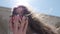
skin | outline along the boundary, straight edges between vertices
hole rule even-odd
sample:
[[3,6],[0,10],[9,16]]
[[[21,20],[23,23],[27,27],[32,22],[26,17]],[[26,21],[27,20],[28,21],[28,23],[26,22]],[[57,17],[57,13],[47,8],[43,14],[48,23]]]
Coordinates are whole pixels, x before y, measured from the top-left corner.
[[17,8],[17,10],[16,10],[19,15],[23,15],[23,10],[25,10],[21,7],[22,8]]
[[[22,18],[20,16],[16,16],[16,15],[12,17],[10,17],[9,25],[10,29],[13,32],[13,34],[26,34],[26,30],[28,25],[28,17],[23,16]],[[17,9],[17,13],[19,13],[19,15],[22,15],[22,8],[19,8]],[[12,19],[13,18],[13,20]],[[12,22],[14,22],[12,23]],[[20,21],[20,22],[19,21]],[[13,24],[14,23],[14,24]]]

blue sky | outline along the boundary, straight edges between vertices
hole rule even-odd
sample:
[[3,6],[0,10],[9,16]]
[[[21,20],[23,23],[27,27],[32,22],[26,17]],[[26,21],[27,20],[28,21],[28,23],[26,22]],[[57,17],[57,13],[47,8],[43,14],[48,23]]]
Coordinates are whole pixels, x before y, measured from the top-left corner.
[[[60,17],[60,0],[26,0],[28,4],[29,3],[29,5],[31,5],[36,10],[37,13],[44,13],[44,14],[53,15],[53,16],[59,16]],[[12,8],[14,5],[16,5],[17,2],[16,1],[20,1],[21,2],[21,0],[0,0],[0,6],[9,7],[9,8]],[[22,1],[23,3],[25,0]],[[21,4],[21,3],[20,3]],[[24,3],[23,4],[24,4]]]

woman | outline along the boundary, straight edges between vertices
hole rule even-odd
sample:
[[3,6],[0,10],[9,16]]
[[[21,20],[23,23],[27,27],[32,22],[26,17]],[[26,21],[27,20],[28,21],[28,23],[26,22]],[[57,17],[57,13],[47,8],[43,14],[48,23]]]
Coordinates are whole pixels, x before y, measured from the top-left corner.
[[14,34],[58,34],[56,32],[52,31],[52,28],[48,27],[50,26],[47,26],[39,21],[36,16],[35,18],[32,13],[31,15],[31,12],[29,11],[28,10],[25,6],[19,6],[15,8],[14,7],[13,12],[11,18],[10,19],[10,23],[9,21],[10,25],[9,23],[10,28],[13,33]]

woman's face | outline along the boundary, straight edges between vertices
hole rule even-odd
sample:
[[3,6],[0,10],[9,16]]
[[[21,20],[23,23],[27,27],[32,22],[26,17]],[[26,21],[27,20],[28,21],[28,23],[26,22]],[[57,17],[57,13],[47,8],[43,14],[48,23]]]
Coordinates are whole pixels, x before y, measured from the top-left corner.
[[17,7],[17,12],[19,15],[23,15],[23,10],[25,10],[21,7],[19,7],[18,9]]

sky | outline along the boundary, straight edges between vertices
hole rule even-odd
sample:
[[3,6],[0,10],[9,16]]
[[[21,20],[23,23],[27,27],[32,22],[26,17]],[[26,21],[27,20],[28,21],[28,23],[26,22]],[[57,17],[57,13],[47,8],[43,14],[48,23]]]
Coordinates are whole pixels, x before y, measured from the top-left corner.
[[60,0],[0,0],[0,6],[12,8],[19,5],[24,5],[30,7],[32,7],[35,11],[37,13],[42,13],[55,16],[59,16],[60,18]]

